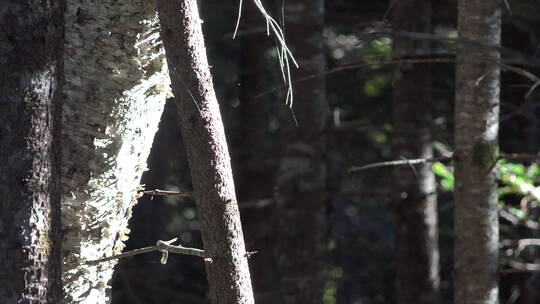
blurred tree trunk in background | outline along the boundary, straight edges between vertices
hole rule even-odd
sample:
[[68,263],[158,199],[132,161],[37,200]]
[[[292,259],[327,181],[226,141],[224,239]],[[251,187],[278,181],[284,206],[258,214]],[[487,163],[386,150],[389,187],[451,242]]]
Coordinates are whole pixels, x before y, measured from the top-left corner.
[[170,69],[173,91],[175,93],[182,134],[188,157],[193,186],[193,193],[197,206],[205,252],[214,261],[206,263],[207,276],[210,287],[210,297],[214,303],[254,303],[248,265],[248,258],[245,248],[227,144],[220,112],[207,60],[200,18],[196,0],[156,0],[161,26],[161,33]]
[[[308,81],[300,82],[294,85],[295,95],[293,110],[300,126],[296,126],[290,109],[282,105],[282,118],[278,135],[280,164],[277,179],[277,196],[279,224],[277,247],[278,266],[280,271],[283,296],[286,303],[321,303],[323,286],[325,279],[326,217],[326,162],[325,158],[326,148],[327,103],[324,77],[317,77]],[[286,35],[288,43],[300,65],[299,71],[292,67],[293,79],[323,72],[326,65],[322,32],[324,24],[324,0],[294,0],[285,2]]]
[[[415,170],[409,166],[398,166],[393,170],[394,193],[394,201],[396,213],[396,278],[398,303],[403,304],[426,303],[435,303],[438,297],[439,279],[439,259],[437,227],[437,208],[435,179],[430,163],[417,165]],[[432,158],[433,154],[431,132],[432,74],[430,64],[413,64],[403,63],[397,65],[396,77],[393,90],[393,137],[392,146],[394,159]],[[397,1],[392,10],[392,25],[394,31],[402,31],[424,33],[431,33],[431,0],[407,0]],[[393,37],[393,54],[397,59],[416,58],[429,55],[431,50],[430,41],[406,38]]]
[[274,258],[274,249],[277,226],[273,201],[273,189],[274,171],[272,165],[272,136],[269,130],[269,121],[272,114],[270,101],[266,96],[255,98],[258,93],[265,90],[271,83],[265,83],[266,65],[265,55],[268,40],[264,28],[264,20],[253,3],[249,1],[245,4],[241,28],[245,29],[246,33],[242,35],[240,55],[239,117],[235,134],[230,134],[235,138],[234,142],[238,144],[233,148],[237,151],[235,180],[237,185],[239,202],[242,212],[242,222],[248,250],[254,250],[259,252],[250,259],[250,269],[256,302],[260,304],[267,303],[277,304],[280,300],[279,296],[277,275]]
[[67,5],[65,35],[65,75],[62,137],[64,145],[62,153],[62,219],[65,232],[63,247],[63,279],[66,303],[102,304],[108,302],[108,290],[115,262],[102,263],[98,265],[85,265],[80,262],[122,252],[129,230],[127,226],[136,193],[162,112],[169,84],[163,49],[159,37],[159,28],[154,4],[150,1],[106,1],[69,0]]
[[59,161],[59,136],[61,116],[61,109],[59,80],[62,73],[62,53],[65,0],[43,2],[3,1],[0,16],[0,172],[0,303],[10,304],[21,303],[60,303],[62,295],[61,284],[60,178]]
[[[458,46],[456,69],[455,150],[455,250],[454,303],[459,304],[498,304],[498,260],[499,238],[497,194],[497,186],[495,173],[493,169],[498,156],[499,82],[500,67],[496,62],[500,56],[498,51],[492,48],[475,46],[461,42]],[[501,15],[500,8],[502,1],[483,1],[461,0],[458,3],[458,32],[460,39],[473,40],[492,45],[500,45]]]

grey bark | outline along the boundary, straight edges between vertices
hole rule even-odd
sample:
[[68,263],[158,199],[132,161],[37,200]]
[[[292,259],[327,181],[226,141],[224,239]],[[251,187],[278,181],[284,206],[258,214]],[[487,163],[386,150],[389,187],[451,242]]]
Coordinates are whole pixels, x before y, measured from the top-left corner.
[[[399,304],[434,303],[438,297],[439,279],[439,263],[436,188],[434,175],[431,169],[431,164],[419,164],[414,170],[407,166],[397,166],[393,172],[396,220],[396,275],[397,299]],[[393,133],[392,152],[395,159],[432,158],[433,154],[430,125],[431,121],[431,96],[432,80],[431,65],[398,64],[392,97]],[[399,31],[431,33],[431,0],[407,0],[397,2],[393,8],[392,25],[394,30]],[[417,55],[429,54],[431,43],[427,40],[417,40],[405,38],[395,38],[393,42],[393,55],[399,58],[413,58]]]
[[[277,254],[283,297],[286,303],[321,303],[324,280],[324,260],[326,229],[326,163],[325,158],[326,144],[326,131],[328,107],[326,99],[325,78],[321,77],[295,84],[295,97],[293,109],[298,121],[298,128],[294,123],[290,110],[285,107],[277,139],[282,141],[279,145],[279,169],[277,179],[278,226]],[[324,22],[324,0],[293,0],[285,2],[285,13],[287,40],[302,68],[293,72],[293,78],[322,73],[326,65],[322,33]]]
[[24,1],[3,1],[0,13],[0,200],[0,302],[8,304],[23,303],[60,303],[62,294],[60,274],[60,201],[59,134],[61,109],[59,80],[62,72],[62,51],[65,1],[32,2]]
[[[498,284],[497,280],[498,258],[498,227],[496,179],[493,169],[498,153],[499,81],[500,70],[498,65],[492,62],[500,57],[498,51],[465,44],[458,44],[456,75],[455,142],[455,247],[454,254],[455,264],[454,287],[455,291],[454,302],[458,304],[493,304],[498,302]],[[495,45],[500,43],[501,22],[500,1],[459,0],[458,5],[458,31],[460,38]]]
[[141,176],[146,167],[146,162],[169,89],[169,82],[163,48],[159,39],[159,27],[155,7],[151,1],[105,0],[100,1],[82,0],[68,0],[67,5],[65,33],[65,74],[62,139],[64,146],[62,153],[63,162],[62,167],[62,219],[64,232],[63,249],[63,279],[66,303],[102,304],[108,302],[109,283],[115,262],[108,262],[97,265],[85,265],[80,262],[120,253],[129,232],[127,225]]
[[204,248],[209,257],[213,259],[212,263],[206,262],[207,277],[210,285],[210,297],[214,303],[254,303],[247,258],[232,174],[229,154],[219,107],[214,90],[211,75],[207,61],[203,35],[196,0],[156,0],[161,26],[161,36],[163,40],[169,65],[173,91],[176,99],[182,133],[188,156],[194,194],[201,226]]

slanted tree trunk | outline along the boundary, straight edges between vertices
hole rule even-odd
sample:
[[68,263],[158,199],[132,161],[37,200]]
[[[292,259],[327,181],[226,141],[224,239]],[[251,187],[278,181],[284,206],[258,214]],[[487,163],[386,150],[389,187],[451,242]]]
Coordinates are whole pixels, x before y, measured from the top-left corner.
[[194,194],[201,226],[203,243],[206,253],[214,262],[206,262],[207,277],[210,285],[210,297],[214,303],[254,303],[246,252],[235,191],[227,144],[219,108],[214,89],[205,51],[204,40],[196,0],[156,0],[161,26],[161,35],[165,47],[173,89],[176,99],[183,139],[185,143],[189,162]]
[[62,175],[63,179],[62,216],[64,233],[63,252],[63,279],[66,303],[102,304],[107,302],[109,285],[115,262],[102,263],[98,265],[81,264],[82,261],[95,259],[121,252],[129,231],[127,226],[135,200],[136,189],[140,181],[164,105],[169,84],[163,48],[159,39],[159,27],[155,7],[151,1],[79,0],[68,0],[65,33],[65,76],[62,137],[64,146],[62,152]]
[[[394,168],[393,176],[396,214],[396,273],[397,299],[399,304],[436,303],[439,284],[439,261],[437,223],[436,188],[434,175],[431,169],[431,164],[420,164],[414,170],[407,166]],[[392,146],[394,158],[433,158],[430,122],[431,94],[432,80],[431,65],[405,64],[398,65],[393,91],[393,139]],[[431,0],[406,0],[397,2],[393,9],[392,22],[393,30],[424,33],[431,33]],[[393,55],[398,58],[412,58],[430,53],[430,41],[396,37],[393,42]]]
[[[498,302],[498,284],[497,280],[498,258],[498,238],[497,187],[496,178],[493,169],[498,153],[499,81],[500,68],[496,62],[499,57],[498,51],[492,48],[487,48],[461,42],[458,46],[456,73],[455,144],[455,249],[454,253],[455,265],[454,283],[455,295],[454,304],[493,304]],[[486,44],[496,45],[500,43],[501,20],[500,1],[484,1],[458,0],[458,31],[460,39],[479,41]]]
[[0,15],[0,187],[0,302],[8,304],[23,303],[61,303],[60,244],[61,240],[60,209],[59,133],[61,114],[61,109],[59,80],[62,72],[62,53],[65,1],[3,1]]
[[[324,76],[295,84],[295,96],[293,109],[300,126],[296,126],[290,110],[284,107],[279,133],[280,164],[277,180],[278,226],[278,267],[280,271],[283,296],[286,303],[301,303],[308,304],[321,303],[324,278],[324,260],[326,229],[326,164],[325,159],[326,143],[327,106]],[[324,21],[324,0],[292,0],[285,3],[285,13],[287,40],[301,67],[293,72],[293,78],[322,73],[325,68],[325,59],[322,32]]]

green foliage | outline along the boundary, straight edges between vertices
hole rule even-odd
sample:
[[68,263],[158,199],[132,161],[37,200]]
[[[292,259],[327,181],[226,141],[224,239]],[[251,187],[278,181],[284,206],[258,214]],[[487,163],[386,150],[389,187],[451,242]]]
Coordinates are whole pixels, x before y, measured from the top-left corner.
[[329,271],[329,279],[325,283],[323,294],[323,304],[336,304],[337,288],[337,282],[343,278],[343,269],[337,266],[333,266]]
[[453,191],[454,189],[454,177],[453,172],[450,171],[443,163],[439,162],[435,162],[432,166],[432,169],[434,173],[440,180],[440,184],[443,191]]
[[[517,201],[520,202],[525,199],[540,202],[540,167],[535,164],[527,166],[517,163],[510,163],[503,160],[499,160],[495,168],[497,173],[499,185],[498,189],[499,203],[499,208],[503,209],[518,219],[523,220],[530,219],[527,212],[519,208],[514,207],[512,203]],[[454,190],[454,177],[453,173],[447,166],[440,162],[435,162],[432,166],[432,170],[439,180],[440,184],[442,190],[450,192]]]
[[378,53],[389,53],[391,50],[391,44],[389,39],[377,39],[372,41],[371,40],[370,46],[373,52]]
[[537,186],[540,182],[540,170],[536,164],[533,164],[527,167],[521,164],[509,163],[504,161],[500,161],[497,167],[497,172],[498,170],[500,180],[503,185],[499,190],[499,197],[505,197],[511,195],[516,195],[522,197],[527,197],[536,201],[540,201],[540,190]]
[[391,39],[385,38],[377,39],[373,40],[362,49],[361,54],[364,60],[370,64],[371,69],[378,69],[383,66],[379,62],[389,61],[392,57],[391,50],[392,52]]
[[366,96],[371,97],[376,97],[380,95],[385,88],[391,81],[390,75],[386,74],[378,74],[365,81],[364,86],[364,92]]

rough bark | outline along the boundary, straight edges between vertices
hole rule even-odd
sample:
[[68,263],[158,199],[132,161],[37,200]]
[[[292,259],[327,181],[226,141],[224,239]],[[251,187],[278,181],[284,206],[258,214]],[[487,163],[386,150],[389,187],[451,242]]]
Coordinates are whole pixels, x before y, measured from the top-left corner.
[[[397,299],[399,304],[428,303],[436,303],[439,284],[439,260],[437,223],[436,188],[434,175],[431,169],[431,164],[420,164],[414,170],[407,166],[397,167],[393,170],[394,200],[396,215],[396,275]],[[392,152],[395,159],[406,158],[432,158],[433,154],[430,126],[431,122],[430,111],[432,101],[431,96],[432,78],[431,65],[398,64],[392,97],[393,133]],[[424,33],[431,33],[431,0],[407,0],[397,2],[393,9],[392,22],[393,30]],[[430,42],[426,40],[417,40],[405,38],[396,38],[393,42],[393,55],[399,58],[413,58],[430,53]]]
[[0,139],[0,302],[8,304],[23,303],[60,303],[62,295],[60,273],[60,199],[59,134],[61,109],[59,80],[62,72],[62,51],[65,1],[49,1],[45,3],[34,1],[3,1],[0,13]]
[[[326,142],[325,132],[328,108],[325,93],[325,78],[321,77],[295,84],[295,96],[293,109],[300,126],[295,125],[290,110],[285,107],[278,137],[280,150],[277,183],[278,223],[278,267],[280,272],[283,297],[286,303],[321,303],[324,278],[324,261],[326,226],[326,164],[325,160]],[[322,73],[325,68],[325,60],[322,33],[324,21],[324,1],[291,0],[285,3],[285,14],[288,44],[299,61],[301,68],[293,72],[293,78]]]
[[159,39],[159,27],[155,7],[151,1],[106,0],[102,1],[78,0],[68,0],[66,17],[65,68],[64,105],[62,138],[64,145],[62,171],[63,182],[62,215],[64,233],[63,250],[63,279],[66,303],[102,304],[107,302],[109,285],[115,262],[102,263],[98,265],[85,265],[80,262],[122,252],[129,230],[127,226],[135,200],[136,189],[140,181],[164,105],[169,84],[163,48]]
[[176,98],[182,133],[188,156],[194,194],[200,221],[205,252],[213,259],[212,263],[206,262],[207,277],[210,285],[210,297],[214,303],[254,303],[247,258],[232,174],[229,154],[219,107],[214,90],[211,75],[207,61],[203,35],[196,0],[156,0],[161,26],[161,36],[163,40],[169,65],[173,91]]
[[[498,302],[497,270],[498,266],[498,227],[496,179],[493,169],[498,153],[499,73],[499,66],[492,61],[499,58],[499,51],[463,43],[458,45],[456,72],[455,143],[455,249],[454,254],[455,264],[454,287],[456,304],[493,304]],[[459,0],[458,5],[458,32],[461,39],[474,40],[497,46],[500,42],[501,20],[500,1]]]

